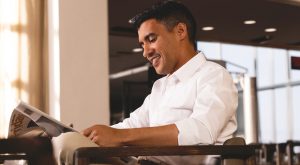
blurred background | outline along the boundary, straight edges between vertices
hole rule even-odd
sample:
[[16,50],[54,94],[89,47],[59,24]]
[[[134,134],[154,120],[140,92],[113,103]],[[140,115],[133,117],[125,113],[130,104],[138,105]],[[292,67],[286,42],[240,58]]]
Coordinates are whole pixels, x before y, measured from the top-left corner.
[[[80,130],[96,124],[104,124],[109,125],[119,122],[131,112],[142,104],[144,99],[151,91],[151,86],[154,81],[161,76],[156,74],[142,55],[142,51],[139,47],[138,36],[129,21],[132,17],[160,1],[156,0],[147,1],[135,0],[34,0],[30,1],[12,0],[0,0],[0,137],[6,137],[11,112],[16,106],[15,99],[21,99],[56,118],[66,124],[73,123],[75,129]],[[258,124],[258,137],[260,143],[280,143],[289,140],[300,140],[300,120],[296,120],[300,115],[300,68],[299,64],[300,52],[300,0],[294,0],[188,0],[178,0],[188,7],[197,21],[197,49],[203,52],[207,59],[216,61],[223,65],[231,74],[234,79],[239,90],[239,106],[236,113],[238,124],[238,129],[234,136],[245,136],[244,113],[243,88],[241,84],[242,78],[250,77],[256,78],[257,118],[252,121]]]

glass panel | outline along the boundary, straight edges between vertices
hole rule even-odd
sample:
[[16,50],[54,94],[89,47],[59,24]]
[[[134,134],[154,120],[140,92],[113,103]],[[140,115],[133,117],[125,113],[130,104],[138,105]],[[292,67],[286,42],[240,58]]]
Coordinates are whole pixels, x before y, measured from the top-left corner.
[[274,90],[275,94],[275,101],[274,99],[275,107],[275,125],[276,139],[276,143],[283,143],[287,141],[288,139],[288,118],[287,114],[288,109],[287,102],[287,88],[278,88]]
[[[291,71],[291,81],[300,81],[300,70],[292,69],[291,68],[291,67],[289,68]],[[295,56],[300,57],[300,51],[290,50],[289,53],[290,58],[291,56]]]
[[272,72],[273,74],[272,59],[272,49],[270,48],[257,47],[257,86],[260,87],[269,86],[273,85],[273,79]]
[[258,102],[259,118],[260,142],[263,143],[269,143],[274,142],[273,129],[274,124],[273,121],[273,109],[272,111],[273,103],[273,91],[271,90],[267,90],[263,91],[258,91]]
[[288,65],[287,64],[287,51],[284,49],[273,49],[274,56],[274,84],[283,84],[287,82]]
[[[248,74],[247,72],[246,76],[251,77],[255,77],[255,73],[254,56],[254,50],[253,46],[249,46],[230,44],[223,44],[221,45],[222,55],[222,60],[230,62],[238,65],[248,69]],[[237,72],[244,73],[245,71],[245,69],[240,68],[230,64],[226,64],[226,67],[229,72]]]
[[243,103],[243,92],[239,92],[238,95],[238,105],[235,115],[237,120],[238,126],[238,127],[235,133],[234,132],[234,136],[242,136],[243,138],[244,134],[244,118]]
[[300,127],[299,129],[300,123],[300,118],[299,120],[300,114],[300,104],[299,100],[300,96],[300,86],[296,86],[292,87],[292,105],[293,127],[293,140],[300,140]]
[[204,42],[198,41],[197,44],[197,50],[202,51],[205,56],[208,60],[219,60],[218,49],[219,51],[218,44],[220,43],[210,42]]

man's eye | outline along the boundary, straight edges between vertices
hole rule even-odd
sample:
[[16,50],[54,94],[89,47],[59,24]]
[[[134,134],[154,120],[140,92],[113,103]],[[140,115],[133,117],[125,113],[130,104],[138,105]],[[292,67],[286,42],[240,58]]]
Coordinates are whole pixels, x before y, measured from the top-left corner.
[[152,43],[156,41],[156,38],[152,39],[148,42]]

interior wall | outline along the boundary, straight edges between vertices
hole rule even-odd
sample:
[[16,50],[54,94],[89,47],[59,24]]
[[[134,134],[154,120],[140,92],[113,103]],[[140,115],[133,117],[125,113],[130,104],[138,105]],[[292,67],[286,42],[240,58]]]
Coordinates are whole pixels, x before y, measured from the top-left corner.
[[107,0],[64,0],[59,2],[59,32],[60,54],[60,119],[64,124],[74,123],[74,128],[79,131],[96,124],[109,124],[109,67],[108,58],[109,54],[108,49],[108,5]]

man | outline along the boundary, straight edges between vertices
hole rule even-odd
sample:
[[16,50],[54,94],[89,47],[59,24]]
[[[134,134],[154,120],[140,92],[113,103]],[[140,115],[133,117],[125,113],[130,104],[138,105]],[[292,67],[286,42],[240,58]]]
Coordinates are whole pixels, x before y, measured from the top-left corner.
[[[132,21],[138,32],[140,45],[144,49],[143,56],[150,61],[158,74],[168,74],[163,78],[158,80],[154,83],[151,94],[146,98],[142,106],[133,112],[128,119],[126,119],[121,123],[109,127],[104,125],[95,125],[80,132],[85,136],[98,145],[103,147],[122,146],[176,146],[181,145],[222,144],[226,139],[231,138],[237,127],[237,123],[235,117],[235,112],[238,104],[237,95],[237,90],[229,73],[222,67],[217,64],[207,61],[201,52],[196,52],[196,44],[195,40],[196,28],[196,23],[191,13],[183,4],[172,1],[168,1],[154,5],[142,13],[134,17]],[[164,157],[147,157],[145,158],[156,163],[177,164],[190,164],[209,163],[210,159],[206,156],[166,156]]]

